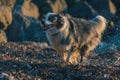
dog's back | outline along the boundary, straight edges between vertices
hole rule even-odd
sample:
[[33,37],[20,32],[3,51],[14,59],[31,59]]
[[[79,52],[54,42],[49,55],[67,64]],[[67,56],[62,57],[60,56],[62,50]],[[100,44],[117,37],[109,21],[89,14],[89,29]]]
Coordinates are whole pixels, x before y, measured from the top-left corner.
[[73,18],[71,17],[73,25],[73,26],[75,30],[74,30],[76,34],[75,33],[75,38],[77,38],[77,40],[76,44],[78,44],[78,48],[81,56],[81,62],[83,59],[83,57],[87,57],[89,55],[90,51],[94,49],[99,43],[100,42],[103,31],[106,29],[106,22],[105,18],[101,16],[98,16],[92,19],[93,20],[88,20],[76,18]]

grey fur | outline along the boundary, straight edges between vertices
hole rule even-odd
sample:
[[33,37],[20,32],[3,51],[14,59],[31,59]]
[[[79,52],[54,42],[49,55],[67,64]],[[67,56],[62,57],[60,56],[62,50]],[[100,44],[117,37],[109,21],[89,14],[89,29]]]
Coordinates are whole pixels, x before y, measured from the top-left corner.
[[[50,41],[53,46],[58,52],[61,56],[65,62],[73,64],[78,64],[78,59],[80,59],[80,62],[83,62],[84,59],[83,58],[88,56],[90,52],[91,51],[98,45],[101,39],[102,35],[102,34],[106,28],[106,19],[102,16],[99,15],[94,18],[91,20],[87,20],[79,18],[73,18],[75,17],[61,15],[61,18],[65,19],[64,20],[64,25],[62,25],[59,29],[57,28],[54,29],[54,32],[58,32],[58,34],[54,36],[51,35],[53,35],[53,31],[51,29],[51,33],[49,30],[46,30],[47,35],[48,33],[49,39]],[[77,55],[78,54],[78,52],[81,57],[81,58],[76,57],[72,58],[70,58],[74,55],[72,54],[76,54]],[[53,27],[57,27],[56,25]],[[72,59],[73,61],[69,60]],[[74,60],[75,58],[75,62]]]

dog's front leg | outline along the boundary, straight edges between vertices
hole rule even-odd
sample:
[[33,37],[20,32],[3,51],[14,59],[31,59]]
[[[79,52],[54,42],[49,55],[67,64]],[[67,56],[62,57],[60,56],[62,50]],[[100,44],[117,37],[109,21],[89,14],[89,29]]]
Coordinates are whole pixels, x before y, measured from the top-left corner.
[[81,56],[80,63],[82,63],[86,60],[85,57],[86,59],[89,53],[88,50],[87,52],[88,46],[87,45],[83,45],[81,48],[80,50],[79,48],[79,52]]

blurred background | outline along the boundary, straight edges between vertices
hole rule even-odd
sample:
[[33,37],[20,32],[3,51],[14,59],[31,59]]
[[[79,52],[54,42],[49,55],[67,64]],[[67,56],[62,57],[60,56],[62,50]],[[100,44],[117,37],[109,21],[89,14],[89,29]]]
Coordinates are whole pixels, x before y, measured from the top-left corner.
[[108,24],[107,23],[108,28],[105,32],[102,40],[111,43],[120,44],[120,4],[120,0],[0,0],[0,38],[0,42],[7,42],[11,41],[13,42],[30,41],[43,42],[47,42],[47,40],[45,34],[45,33],[42,28],[41,24],[40,24],[46,13],[50,12],[61,13],[70,14],[71,16],[81,18],[88,19],[88,20],[94,17],[99,14],[100,15],[104,16],[107,20]]

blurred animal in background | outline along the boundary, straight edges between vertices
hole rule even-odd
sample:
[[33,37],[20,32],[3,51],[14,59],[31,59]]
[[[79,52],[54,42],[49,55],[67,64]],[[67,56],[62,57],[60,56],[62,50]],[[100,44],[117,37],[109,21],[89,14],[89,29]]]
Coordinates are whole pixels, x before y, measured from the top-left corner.
[[87,57],[92,50],[98,45],[101,39],[102,35],[102,34],[106,28],[106,20],[103,16],[99,15],[94,18],[91,20],[87,20],[80,18],[76,18],[72,17],[69,15],[65,15],[53,13],[47,13],[44,20],[43,25],[44,23],[44,29],[48,38],[50,44],[57,50],[59,54],[65,62],[72,64],[76,64],[81,63],[86,61]]

